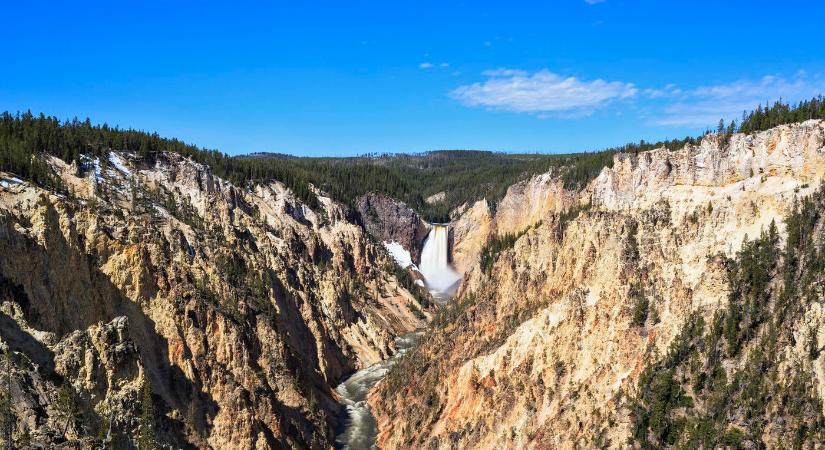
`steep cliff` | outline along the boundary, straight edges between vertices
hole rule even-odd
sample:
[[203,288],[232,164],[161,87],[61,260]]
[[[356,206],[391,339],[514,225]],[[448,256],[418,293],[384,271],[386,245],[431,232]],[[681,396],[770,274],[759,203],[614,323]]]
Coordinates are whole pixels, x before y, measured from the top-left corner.
[[488,204],[486,200],[479,200],[470,207],[463,210],[456,220],[451,222],[452,262],[458,272],[463,274],[467,272],[477,263],[481,251],[493,230],[494,225]]
[[398,242],[411,255],[413,262],[419,261],[423,242],[431,227],[411,208],[402,202],[379,193],[369,193],[356,199],[356,208],[359,213],[365,229],[382,242]]
[[469,272],[472,267],[478,263],[483,249],[490,239],[496,236],[518,235],[544,219],[550,214],[563,212],[578,204],[580,200],[578,192],[565,189],[563,181],[551,173],[534,176],[518,182],[507,189],[505,194],[492,212],[486,199],[457,208],[453,212],[454,219],[451,223],[453,233],[452,237],[453,249],[452,256],[455,267],[462,273]]
[[209,168],[172,153],[160,153],[148,160],[113,151],[107,159],[84,159],[71,165],[53,157],[49,161],[70,194],[57,194],[0,172],[0,310],[2,345],[10,351],[2,370],[8,377],[17,423],[14,438],[36,445],[51,446],[65,441],[72,447],[89,447],[97,441],[125,449],[149,441],[176,448],[329,448],[340,410],[331,387],[352,371],[374,364],[393,353],[394,337],[424,326],[427,316],[411,294],[399,284],[391,258],[381,246],[369,238],[344,207],[322,196],[318,210],[309,209],[279,182],[238,187],[213,175]]
[[[712,324],[714,316],[748,303],[740,299],[735,270],[742,258],[743,242],[775,228],[778,237],[787,235],[785,223],[795,199],[811,195],[821,183],[825,165],[825,123],[811,120],[750,135],[711,136],[677,151],[660,150],[616,156],[614,163],[573,197],[559,188],[560,184],[538,178],[514,190],[495,217],[503,232],[525,231],[511,246],[496,253],[490,266],[473,265],[454,304],[439,313],[420,347],[408,353],[369,398],[380,426],[379,447],[388,448],[624,448],[632,438],[640,446],[666,444],[644,420],[646,411],[655,411],[655,424],[676,423],[697,412],[678,396],[663,414],[661,390],[641,391],[639,380],[668,380],[660,373],[691,373],[683,367],[657,366],[697,316]],[[794,339],[779,340],[777,352],[788,355],[788,362],[805,356],[806,364],[779,363],[777,385],[790,385],[797,373],[809,380],[800,388],[821,400],[825,361],[817,352],[812,359]],[[784,420],[781,413],[773,414],[761,439],[773,446],[804,424],[802,442],[816,443],[815,425],[822,415],[822,404],[812,400],[802,406],[817,405],[798,421]],[[808,326],[821,327],[820,294],[815,289],[817,301],[803,301],[794,321],[778,322],[790,328],[786,336],[800,336]],[[738,353],[725,360],[724,367],[731,378],[752,360]],[[730,411],[735,433],[746,434],[745,407]],[[529,184],[547,186],[532,192]]]

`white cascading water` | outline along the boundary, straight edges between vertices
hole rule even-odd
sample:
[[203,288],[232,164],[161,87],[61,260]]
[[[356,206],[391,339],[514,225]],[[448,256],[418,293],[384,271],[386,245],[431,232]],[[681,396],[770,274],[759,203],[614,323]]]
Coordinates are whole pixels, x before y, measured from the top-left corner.
[[449,263],[449,226],[442,224],[434,224],[424,243],[421,255],[421,262],[418,268],[424,277],[428,288],[436,300],[445,301],[455,293],[462,276],[454,270]]
[[[376,421],[370,410],[366,400],[369,392],[387,373],[406,351],[413,347],[423,332],[415,332],[396,338],[397,353],[391,358],[357,372],[335,388],[345,408],[345,414],[336,437],[336,447],[345,450],[376,449],[375,442],[378,430]],[[449,263],[449,226],[442,224],[434,224],[424,243],[419,270],[425,279],[428,288],[436,301],[444,303],[454,294],[457,289],[462,276],[454,270]],[[393,243],[387,249],[398,253],[397,244]],[[408,253],[405,258],[409,261]]]

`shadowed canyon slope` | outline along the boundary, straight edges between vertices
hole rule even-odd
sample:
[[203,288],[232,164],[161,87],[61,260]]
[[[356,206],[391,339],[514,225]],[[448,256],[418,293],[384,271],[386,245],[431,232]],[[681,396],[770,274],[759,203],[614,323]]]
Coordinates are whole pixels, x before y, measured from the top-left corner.
[[[311,211],[278,182],[241,188],[213,175],[209,168],[172,153],[160,153],[151,166],[124,153],[111,152],[107,160],[84,158],[80,166],[49,160],[71,195],[58,195],[5,174],[0,196],[0,299],[2,303],[2,337],[15,357],[13,391],[21,428],[35,444],[50,445],[67,440],[85,448],[105,435],[116,448],[131,448],[145,425],[147,385],[158,441],[177,448],[219,448],[328,447],[341,410],[331,388],[347,374],[383,360],[393,353],[394,338],[424,326],[427,317],[389,269],[394,261],[351,219],[349,209],[321,196],[322,207]],[[70,392],[77,417],[67,419],[65,394]]]

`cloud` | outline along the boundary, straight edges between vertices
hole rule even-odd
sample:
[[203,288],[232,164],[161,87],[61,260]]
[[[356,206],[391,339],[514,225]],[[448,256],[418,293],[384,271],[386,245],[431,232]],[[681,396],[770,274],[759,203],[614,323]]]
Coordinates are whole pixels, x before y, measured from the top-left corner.
[[607,0],[584,0],[586,4],[592,5],[602,3],[603,3]]
[[787,102],[795,102],[821,94],[823,83],[818,79],[811,79],[804,72],[800,72],[790,79],[772,75],[768,75],[758,79],[741,79],[730,83],[704,86],[683,92],[677,88],[672,88],[668,91],[664,90],[661,96],[650,95],[650,99],[663,97],[669,100],[664,106],[662,113],[651,122],[656,125],[671,126],[712,126],[722,118],[728,121],[740,118],[743,111],[751,110],[760,104],[764,104],[781,99]]
[[482,75],[489,77],[525,77],[528,75],[528,71],[514,69],[498,68],[500,69],[495,69],[483,71]]
[[565,77],[546,70],[530,73],[525,71],[503,68],[482,72],[488,80],[458,87],[450,92],[449,96],[468,106],[477,107],[487,107],[492,109],[536,114],[542,117],[553,115],[563,117],[576,117],[590,114],[595,110],[615,100],[627,99],[636,96],[638,90],[633,84],[616,81],[607,81],[600,79],[589,81],[581,80],[575,77]]
[[424,70],[437,68],[444,69],[448,69],[450,66],[450,64],[446,62],[442,62],[437,64],[436,63],[428,62],[423,62],[418,65],[419,68]]
[[449,92],[449,96],[467,106],[531,114],[541,118],[551,117],[568,119],[582,117],[609,106],[616,114],[631,113],[649,125],[672,127],[714,127],[721,117],[726,121],[741,119],[742,111],[750,111],[760,104],[764,105],[780,99],[786,102],[794,103],[825,93],[825,74],[808,74],[802,70],[791,76],[767,75],[763,77],[695,87],[681,87],[675,84],[667,84],[662,87],[637,86],[633,83],[600,79],[590,80],[559,75],[546,69],[535,72],[506,68],[482,71],[483,81],[460,86]]
[[674,84],[668,84],[662,88],[647,88],[642,90],[642,94],[646,97],[651,99],[655,99],[665,97],[672,97],[681,94],[683,91]]

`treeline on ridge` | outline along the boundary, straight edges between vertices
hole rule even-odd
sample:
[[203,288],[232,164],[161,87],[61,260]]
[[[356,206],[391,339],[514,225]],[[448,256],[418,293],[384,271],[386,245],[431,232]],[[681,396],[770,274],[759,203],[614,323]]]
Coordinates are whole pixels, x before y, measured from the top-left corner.
[[35,156],[46,154],[59,158],[68,163],[81,163],[81,157],[106,159],[111,150],[134,152],[145,164],[153,164],[159,152],[173,152],[210,166],[215,174],[241,186],[250,181],[276,179],[290,187],[294,193],[311,207],[318,206],[317,199],[309,187],[308,181],[285,160],[271,159],[254,162],[229,156],[219,151],[203,149],[176,139],[164,138],[155,133],[92,124],[88,117],[84,122],[77,119],[61,121],[57,118],[43,115],[35,116],[30,112],[14,115],[5,111],[0,117],[0,169],[31,180],[45,187],[60,189],[59,182],[45,163]]
[[[251,182],[281,181],[310,207],[317,208],[318,201],[310,185],[314,185],[340,202],[351,205],[356,198],[369,192],[380,192],[405,202],[419,212],[427,221],[449,221],[449,212],[458,206],[486,198],[493,208],[511,185],[530,176],[551,171],[562,179],[567,189],[579,189],[612,163],[614,154],[621,152],[636,153],[662,147],[675,150],[687,144],[697,144],[702,136],[652,142],[642,141],[592,152],[569,154],[512,154],[483,151],[447,150],[408,155],[390,154],[340,158],[314,158],[267,154],[256,154],[232,157],[219,151],[206,149],[172,138],[163,138],[156,133],[92,124],[89,119],[64,121],[41,114],[36,116],[29,112],[13,114],[7,112],[0,115],[0,170],[10,172],[51,189],[61,190],[60,181],[38,155],[48,154],[69,162],[81,162],[82,157],[106,159],[110,150],[132,152],[147,164],[153,164],[159,152],[174,152],[211,167],[215,174],[239,186],[244,186]],[[825,119],[825,101],[821,96],[792,105],[781,101],[744,113],[740,124],[720,122],[715,132],[726,135],[737,131],[749,133],[768,129],[779,125],[813,119]],[[445,192],[445,200],[429,203],[424,199],[440,192]]]

